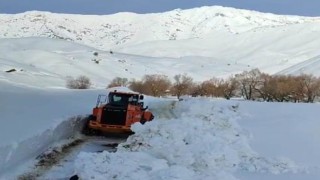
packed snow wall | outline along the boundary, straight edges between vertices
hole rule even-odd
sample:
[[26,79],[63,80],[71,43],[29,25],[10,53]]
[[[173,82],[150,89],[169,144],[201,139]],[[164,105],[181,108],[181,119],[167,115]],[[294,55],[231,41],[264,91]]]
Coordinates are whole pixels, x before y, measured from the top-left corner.
[[45,151],[56,143],[71,138],[78,136],[83,126],[83,123],[86,116],[76,116],[65,120],[56,126],[45,130],[37,135],[24,140],[20,142],[14,142],[11,144],[6,146],[0,147],[0,179],[2,174],[11,170],[16,170],[17,166],[21,165],[21,162],[26,162],[36,157]]

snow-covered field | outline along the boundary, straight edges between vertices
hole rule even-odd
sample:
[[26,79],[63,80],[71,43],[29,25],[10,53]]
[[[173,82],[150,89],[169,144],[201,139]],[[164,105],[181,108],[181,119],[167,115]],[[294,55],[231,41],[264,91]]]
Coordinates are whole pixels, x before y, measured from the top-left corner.
[[101,179],[181,179],[185,180],[200,179],[279,179],[316,179],[320,178],[319,159],[319,122],[316,117],[319,105],[265,103],[216,100],[191,98],[176,104],[173,117],[164,119],[158,119],[143,126],[137,124],[132,129],[137,133],[130,137],[126,143],[120,144],[117,153],[80,153],[76,163],[78,173],[86,179],[92,178]]
[[[108,93],[105,88],[114,77],[139,78],[146,74],[165,74],[171,77],[177,74],[187,73],[197,81],[205,80],[215,76],[224,77],[257,67],[265,72],[298,74],[304,72],[319,75],[318,67],[320,51],[319,18],[276,15],[218,7],[204,7],[191,10],[177,10],[165,13],[142,15],[124,13],[108,16],[94,16],[66,15],[38,12],[31,12],[15,15],[0,15],[0,104],[0,180],[17,179],[22,174],[32,171],[39,155],[47,150],[78,138],[82,123],[82,118],[90,113],[95,104],[98,94]],[[135,133],[117,147],[117,152],[76,152],[65,172],[57,174],[54,170],[64,170],[55,166],[38,179],[50,179],[67,178],[75,174],[84,179],[153,179],[186,180],[190,179],[245,180],[295,180],[302,179],[311,180],[320,179],[320,137],[319,104],[308,104],[249,102],[238,100],[227,100],[207,98],[186,98],[182,101],[164,98],[146,97],[145,103],[155,115],[155,119],[143,125],[135,124],[132,128]],[[70,90],[65,88],[66,79],[84,74],[93,81],[93,90]],[[99,65],[91,59],[99,59]],[[93,56],[94,52],[98,52],[98,56]]]
[[[116,153],[108,152],[80,152],[75,158],[72,170],[68,169],[69,176],[77,174],[84,179],[180,179],[309,179],[320,179],[319,157],[320,159],[319,130],[320,124],[317,118],[319,104],[264,103],[260,102],[249,102],[234,100],[230,101],[218,99],[196,98],[186,98],[182,101],[169,101],[165,99],[147,98],[146,100],[151,110],[155,109],[156,120],[144,125],[136,124],[132,127],[135,132],[126,142],[119,145]],[[97,90],[74,91],[70,90],[47,90],[22,87],[1,83],[1,96],[1,113],[2,117],[0,154],[1,159],[0,170],[0,179],[13,179],[25,172],[31,170],[36,157],[50,147],[68,139],[77,137],[80,124],[78,116],[88,114],[95,103],[96,95],[104,92]],[[58,174],[51,173],[49,179],[55,179],[54,175],[61,178]]]

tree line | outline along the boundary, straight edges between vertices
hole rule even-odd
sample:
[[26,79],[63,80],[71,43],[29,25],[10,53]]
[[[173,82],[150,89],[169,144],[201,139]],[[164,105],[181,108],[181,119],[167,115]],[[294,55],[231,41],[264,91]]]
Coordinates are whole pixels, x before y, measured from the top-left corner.
[[[186,74],[179,74],[174,76],[172,81],[168,76],[157,74],[152,74],[146,75],[140,80],[117,77],[113,79],[107,87],[107,88],[119,86],[127,87],[137,92],[157,97],[169,95],[180,97],[186,95],[193,96],[222,97],[228,99],[236,97],[241,97],[247,100],[267,101],[276,102],[304,102],[313,103],[320,95],[320,78],[310,74],[292,75],[270,75],[262,72],[258,69],[252,69],[252,70],[233,75],[226,79],[213,77],[207,80],[200,82],[193,81],[193,78]],[[69,78],[67,81],[66,86],[71,89],[86,89],[90,88],[91,82],[89,78],[85,76],[79,76],[77,79]]]
[[171,95],[176,96],[179,98],[184,95],[196,96],[221,97],[228,99],[235,97],[242,97],[247,100],[286,102],[304,102],[313,103],[320,94],[320,78],[310,74],[292,75],[270,75],[262,72],[258,69],[251,69],[253,70],[243,72],[232,76],[226,79],[213,77],[202,82],[195,82],[192,77],[191,77],[186,74],[179,74],[174,76],[172,82],[168,76],[157,74],[146,75],[140,80],[133,79],[129,81],[127,78],[115,77],[108,86],[108,88],[118,86],[124,86],[136,91],[144,94],[158,97],[160,96]]

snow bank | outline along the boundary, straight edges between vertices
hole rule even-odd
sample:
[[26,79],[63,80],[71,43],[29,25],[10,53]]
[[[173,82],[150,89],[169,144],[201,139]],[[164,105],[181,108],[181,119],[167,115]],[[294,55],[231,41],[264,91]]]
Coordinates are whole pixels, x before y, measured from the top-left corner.
[[237,170],[253,172],[267,172],[275,174],[287,172],[296,172],[304,170],[288,159],[276,159],[266,158],[261,156],[251,148],[248,141],[249,137],[248,133],[242,130],[236,121],[242,116],[238,111],[238,105],[233,103],[218,103],[205,99],[188,99],[183,101],[168,105],[168,110],[174,108],[169,114],[175,113],[170,119],[162,118],[158,118],[151,122],[144,125],[136,124],[132,127],[135,134],[129,137],[126,143],[120,144],[116,153],[81,153],[76,160],[76,170],[83,179],[177,179],[189,180],[187,179],[217,179],[222,180],[227,179],[229,180],[237,178],[232,174]]
[[0,124],[1,122],[0,130],[1,134],[0,139],[0,179],[7,179],[7,175],[13,176],[20,171],[20,166],[27,167],[26,163],[39,155],[55,143],[68,138],[75,136],[80,129],[82,116],[89,114],[94,106],[98,93],[104,93],[100,90],[85,90],[81,91],[73,90],[44,89],[30,88],[16,84],[1,82],[0,83]]
[[[87,115],[91,113],[92,109],[96,104],[96,99],[99,94],[106,94],[113,90],[129,92],[130,90],[126,88],[113,88],[106,90],[75,90],[53,89],[43,89],[31,88],[12,83],[0,82],[1,87],[0,92],[0,112],[1,116],[0,121],[1,124],[0,129],[1,134],[0,139],[0,179],[15,179],[17,175],[24,173],[29,167],[32,168],[35,158],[56,144],[61,142],[67,139],[77,137],[83,125],[84,119]],[[145,105],[151,104],[152,107],[156,107],[158,103],[156,98],[146,97],[145,101]]]
[[24,162],[29,161],[31,157],[37,157],[54,144],[63,140],[74,137],[78,135],[82,127],[84,117],[80,116],[74,117],[69,119],[63,120],[58,126],[46,129],[41,133],[35,135],[20,142],[15,142],[9,145],[0,147],[0,162],[4,162],[0,164],[0,180],[1,178],[1,174],[8,171],[13,170],[19,166]]

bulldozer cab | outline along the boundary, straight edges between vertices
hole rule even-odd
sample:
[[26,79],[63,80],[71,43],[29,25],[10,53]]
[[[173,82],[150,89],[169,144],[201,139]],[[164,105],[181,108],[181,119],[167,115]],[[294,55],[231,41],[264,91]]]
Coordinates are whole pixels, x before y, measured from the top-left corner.
[[129,104],[136,105],[139,103],[139,95],[137,94],[128,94],[118,93],[111,92],[108,96],[108,103],[109,105],[125,107],[126,106]]

